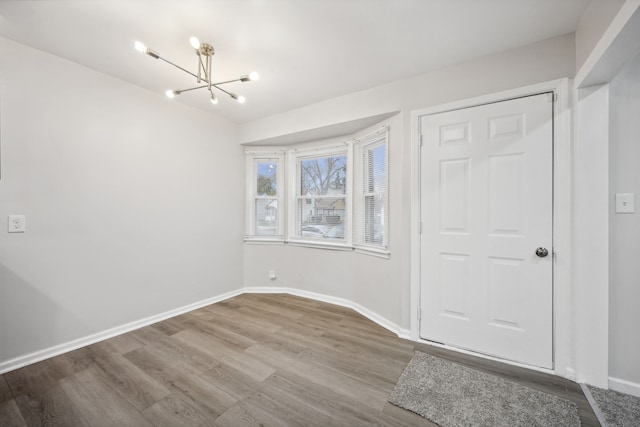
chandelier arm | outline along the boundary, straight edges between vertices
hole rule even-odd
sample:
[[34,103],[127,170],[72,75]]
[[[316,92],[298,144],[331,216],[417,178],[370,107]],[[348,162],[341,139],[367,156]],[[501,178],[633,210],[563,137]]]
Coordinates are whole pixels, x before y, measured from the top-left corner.
[[212,84],[212,86],[219,90],[232,97],[232,93],[220,87],[219,87],[217,83]]
[[206,74],[208,86],[208,90],[211,91],[212,81],[211,83],[212,77],[212,58],[209,54],[206,61],[207,70]]
[[242,78],[236,78],[238,79],[228,80],[229,81],[215,82],[211,84],[215,86],[218,85],[230,83],[242,81]]
[[217,98],[214,93],[212,89],[214,88],[212,86],[208,88],[208,90],[210,93],[211,97],[210,99],[213,104],[217,104],[218,101]]
[[[209,83],[210,79],[210,73],[207,72],[207,67],[206,62],[201,62],[201,67],[200,69],[204,75],[204,77],[202,77],[202,81]],[[207,58],[206,61],[209,61],[209,58]]]
[[200,83],[201,81],[201,74],[202,62],[202,58],[198,50],[196,52],[198,59],[198,68],[197,79],[197,83]]
[[[197,74],[193,73],[190,71],[162,57],[158,57],[158,59],[160,59],[165,62],[187,73],[191,75],[197,79],[198,78]],[[200,80],[206,81],[208,81],[204,79],[202,79]]]
[[201,85],[203,86],[198,86],[186,89],[177,90],[174,92],[178,93],[182,93],[185,92],[200,89],[205,88],[209,85]]

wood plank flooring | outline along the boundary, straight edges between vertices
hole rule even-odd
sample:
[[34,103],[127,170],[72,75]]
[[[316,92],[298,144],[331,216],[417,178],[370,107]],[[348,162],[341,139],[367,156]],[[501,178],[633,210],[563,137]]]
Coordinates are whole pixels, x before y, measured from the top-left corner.
[[577,384],[560,378],[401,339],[350,309],[284,294],[245,294],[42,362],[0,375],[0,426],[66,425],[71,426],[349,426],[435,426],[421,417],[389,404],[387,399],[402,371],[416,349],[518,382],[524,385],[574,401],[578,405],[583,426],[599,426],[597,420]]

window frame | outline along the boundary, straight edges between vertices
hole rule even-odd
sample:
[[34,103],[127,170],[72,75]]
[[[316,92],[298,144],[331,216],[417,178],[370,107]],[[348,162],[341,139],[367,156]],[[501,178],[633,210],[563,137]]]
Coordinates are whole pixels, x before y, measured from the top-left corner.
[[[351,225],[352,211],[351,207],[352,201],[352,145],[347,142],[338,144],[324,145],[316,145],[309,147],[294,148],[288,151],[288,166],[287,171],[289,175],[288,212],[287,242],[294,245],[316,247],[351,250]],[[332,199],[345,199],[344,227],[345,233],[344,239],[328,240],[297,235],[298,223],[297,208],[300,200],[313,199]],[[346,182],[344,195],[323,195],[307,197],[300,194],[302,176],[301,163],[304,159],[309,159],[345,155],[345,176]]]
[[[389,129],[386,125],[358,139],[354,140],[354,156],[353,161],[355,178],[354,182],[353,201],[354,210],[353,215],[353,229],[364,230],[366,223],[366,198],[371,196],[382,195],[383,199],[384,218],[383,231],[383,240],[381,244],[366,242],[363,233],[362,240],[358,241],[359,234],[354,232],[352,244],[355,250],[359,252],[366,252],[385,257],[390,256],[389,243],[389,164]],[[385,165],[384,192],[376,191],[371,192],[365,190],[365,184],[370,173],[368,163],[362,159],[365,154],[381,146],[385,146],[384,167]]]
[[[286,236],[286,229],[285,229],[287,209],[286,208],[286,190],[287,185],[285,177],[286,164],[285,163],[285,151],[282,149],[273,149],[269,150],[245,150],[246,181],[245,226],[245,242],[260,243],[284,243]],[[276,234],[272,235],[260,235],[256,233],[257,220],[255,211],[256,201],[265,199],[276,200],[278,205],[278,211],[276,227]],[[257,194],[257,177],[258,179],[257,164],[267,162],[272,162],[277,164],[276,178],[276,196],[261,196]]]

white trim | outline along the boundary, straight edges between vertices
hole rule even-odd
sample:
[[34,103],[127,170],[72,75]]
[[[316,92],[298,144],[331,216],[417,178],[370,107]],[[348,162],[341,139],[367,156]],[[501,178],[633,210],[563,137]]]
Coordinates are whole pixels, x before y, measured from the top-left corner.
[[[504,91],[417,110],[411,111],[411,187],[412,191],[411,208],[411,269],[410,316],[411,336],[413,340],[419,341],[420,279],[420,174],[420,116],[438,113],[553,91],[558,97],[554,111],[554,247],[554,270],[553,274],[554,286],[554,332],[554,373],[570,379],[575,378],[574,369],[573,324],[573,258],[571,210],[572,188],[571,123],[569,105],[569,79],[561,79]],[[517,366],[516,362],[506,362]]]
[[409,311],[411,340],[419,341],[420,316],[420,263],[421,265],[420,246],[421,242],[420,235],[422,230],[421,223],[420,201],[421,199],[421,182],[420,178],[421,162],[421,135],[419,126],[421,111],[411,111],[411,126],[410,130],[411,134],[410,146],[411,168],[411,178],[410,185],[411,197],[410,244],[411,248],[410,273],[410,307]]
[[390,259],[390,250],[373,247],[353,245],[354,252],[366,255],[374,256],[386,259]]
[[0,374],[15,370],[31,364],[63,354],[104,340],[109,339],[158,322],[246,293],[285,293],[345,307],[353,309],[375,323],[396,334],[400,338],[409,339],[409,331],[369,309],[359,304],[349,300],[318,293],[285,287],[257,287],[245,287],[162,313],[132,322],[94,334],[18,357],[0,363]]
[[252,245],[286,245],[319,249],[343,251],[352,251],[356,253],[387,259],[391,258],[389,250],[373,247],[325,242],[320,240],[316,241],[306,240],[302,241],[294,240],[286,240],[283,238],[254,238],[245,236],[244,243]]
[[274,146],[270,146],[263,149],[258,149],[255,147],[252,149],[245,149],[245,154],[250,156],[262,158],[269,158],[275,156],[281,156],[286,154],[286,149],[282,147]]
[[352,232],[355,222],[353,209],[354,189],[354,143],[348,143],[347,154],[346,181],[346,186],[345,190],[348,195],[345,200],[344,238],[346,243],[350,245],[352,250]]
[[306,158],[325,157],[333,154],[337,152],[347,151],[351,141],[345,139],[343,142],[337,143],[321,143],[314,145],[295,146],[287,151],[289,153],[293,153],[293,157],[298,158]]
[[0,363],[0,374],[1,374],[53,357],[132,331],[161,321],[170,318],[228,299],[243,293],[242,289],[232,291],[213,297],[142,319],[125,324],[74,340],[11,359]]
[[553,219],[554,295],[554,322],[553,326],[554,342],[554,366],[557,372],[568,379],[575,379],[574,316],[574,299],[573,270],[574,265],[573,228],[573,157],[572,134],[572,98],[571,83],[569,79],[560,80],[554,90],[557,98],[554,108],[554,133],[553,172],[554,182]]
[[400,338],[409,339],[409,331],[405,329],[365,307],[359,304],[347,299],[332,296],[293,288],[281,287],[258,287],[245,287],[242,293],[284,293],[311,299],[353,309],[375,323],[396,334]]
[[575,117],[573,164],[573,237],[574,323],[575,369],[577,381],[594,385],[601,388],[608,388],[609,362],[609,241],[610,214],[609,199],[610,195],[609,180],[609,85],[579,89],[574,105]]
[[319,249],[323,249],[343,251],[352,251],[353,249],[352,245],[341,243],[334,243],[319,241],[321,240],[315,241],[310,239],[308,240],[288,240],[286,243],[292,246],[306,247]]
[[[355,143],[361,143],[364,141],[365,145],[377,139],[380,134],[386,133],[385,138],[389,139],[388,138],[389,129],[389,125],[385,124],[376,129],[358,137],[355,138],[350,142]],[[370,139],[372,141],[365,142]]]
[[277,244],[284,245],[286,242],[283,236],[281,236],[278,238],[270,237],[272,238],[257,237],[249,236],[245,236],[244,238],[244,242],[250,244]]
[[638,397],[640,397],[640,383],[637,383],[613,377],[609,377],[608,380],[609,388],[616,391]]

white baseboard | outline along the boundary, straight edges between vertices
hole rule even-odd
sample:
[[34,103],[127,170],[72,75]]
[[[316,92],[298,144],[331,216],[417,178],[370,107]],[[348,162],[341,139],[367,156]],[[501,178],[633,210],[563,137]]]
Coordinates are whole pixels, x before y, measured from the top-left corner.
[[242,289],[223,294],[194,303],[185,306],[129,323],[81,338],[11,359],[0,363],[0,374],[18,369],[25,366],[65,353],[135,330],[181,314],[186,313],[211,304],[225,300],[243,293]]
[[349,300],[322,294],[286,287],[246,287],[159,314],[155,315],[84,337],[11,359],[0,363],[0,374],[15,370],[28,365],[102,341],[161,321],[172,317],[192,311],[211,304],[225,300],[244,293],[284,293],[312,299],[353,309],[364,316],[388,330],[396,334],[401,338],[409,339],[409,331],[400,327],[394,323],[361,305]]
[[284,293],[311,299],[345,307],[350,308],[361,314],[377,324],[394,333],[401,338],[410,339],[410,333],[408,329],[404,329],[394,323],[363,306],[350,300],[332,296],[294,288],[282,287],[261,287],[246,287],[243,289],[244,293]]
[[629,381],[613,377],[609,377],[608,380],[609,388],[616,391],[638,397],[640,397],[640,383],[636,383]]

